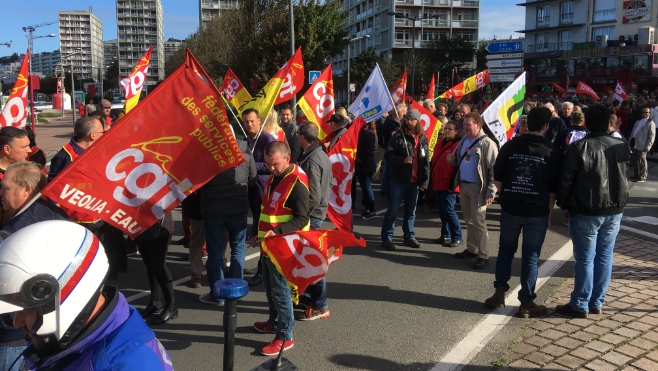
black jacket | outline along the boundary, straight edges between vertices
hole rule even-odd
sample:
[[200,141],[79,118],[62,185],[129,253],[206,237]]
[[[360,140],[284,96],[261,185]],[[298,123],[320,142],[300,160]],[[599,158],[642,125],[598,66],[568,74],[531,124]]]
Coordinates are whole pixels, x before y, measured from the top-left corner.
[[386,149],[390,140],[395,133],[400,127],[400,123],[396,121],[389,115],[384,122],[382,126],[381,135],[382,139],[381,140],[381,145]]
[[285,134],[285,136],[291,151],[291,158],[290,163],[297,164],[302,153],[302,149],[299,143],[297,136],[298,126],[293,120],[289,123],[280,125]]
[[[408,134],[403,134],[399,129],[392,137],[388,144],[385,154],[385,159],[389,165],[389,179],[403,183],[410,183],[414,164],[404,164],[404,161],[407,156],[414,156],[414,137]],[[430,166],[429,165],[430,161],[428,147],[428,140],[426,136],[422,135],[419,140],[417,157],[419,162],[418,167],[419,187],[426,189],[429,181]],[[406,150],[405,147],[405,138],[406,140]]]
[[544,137],[549,140],[550,143],[555,145],[555,141],[558,134],[567,129],[565,122],[559,117],[554,117],[549,121],[549,125]]
[[562,164],[557,202],[558,206],[574,215],[578,214],[592,216],[612,215],[622,213],[628,199],[628,187],[626,175],[630,160],[631,151],[627,143],[622,139],[615,138],[606,133],[590,133],[585,138],[570,145],[566,152]]
[[236,167],[224,171],[218,174],[200,189],[201,197],[201,215],[204,217],[212,216],[231,215],[239,213],[245,213],[249,210],[248,191],[248,186],[250,182],[254,182],[256,177],[256,169],[255,164],[245,141],[241,140],[237,140],[239,146],[247,162],[242,163]]
[[376,134],[365,125],[359,134],[355,164],[355,173],[374,173],[376,168],[375,154],[378,144]]

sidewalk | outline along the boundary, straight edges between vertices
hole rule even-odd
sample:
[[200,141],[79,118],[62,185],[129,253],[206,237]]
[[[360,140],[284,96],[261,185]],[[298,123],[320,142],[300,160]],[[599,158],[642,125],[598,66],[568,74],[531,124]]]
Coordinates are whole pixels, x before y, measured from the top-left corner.
[[68,143],[73,135],[73,125],[72,116],[68,113],[64,117],[48,119],[50,120],[46,123],[41,123],[36,126],[36,141],[38,146],[46,153],[46,157],[49,159],[67,143]]
[[[528,371],[533,370],[575,370],[610,371],[615,370],[632,371],[637,370],[658,371],[658,248],[657,243],[619,234],[615,248],[612,278],[603,307],[603,313],[599,315],[590,315],[588,319],[569,319],[552,314],[541,318],[530,320],[515,344],[511,346],[501,358],[507,360],[507,366],[498,370]],[[569,278],[544,304],[553,312],[556,305],[568,303],[573,286],[573,278]]]

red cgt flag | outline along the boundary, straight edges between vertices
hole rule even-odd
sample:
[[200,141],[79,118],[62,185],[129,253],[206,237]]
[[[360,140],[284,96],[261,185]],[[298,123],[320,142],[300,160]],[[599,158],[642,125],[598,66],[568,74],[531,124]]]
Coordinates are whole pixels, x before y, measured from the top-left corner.
[[358,239],[351,233],[337,230],[315,230],[303,232],[300,231],[266,238],[261,244],[263,250],[275,265],[279,273],[286,277],[287,283],[291,290],[293,302],[298,303],[298,294],[305,291],[307,286],[315,283],[325,276],[328,270],[328,266],[342,257],[342,248],[348,246],[355,246],[366,247],[366,242],[362,238]]
[[621,102],[628,99],[628,96],[626,91],[624,87],[618,79],[616,87],[613,94],[613,99],[615,99]]
[[[279,104],[293,99],[296,93],[298,93],[302,88],[304,84],[304,66],[301,51],[301,47],[299,47],[292,59],[290,67],[287,71],[283,84],[274,104]],[[278,71],[280,72],[286,69],[285,65]]]
[[427,110],[419,103],[414,100],[409,96],[407,96],[407,101],[411,101],[411,105],[410,109],[416,109],[419,111],[421,118],[420,122],[423,126],[423,133],[428,137],[429,158],[431,159],[433,155],[434,148],[438,140],[438,136],[440,132],[442,127],[442,123],[432,114]]
[[390,93],[393,101],[396,106],[404,101],[404,97],[406,96],[407,76],[407,72],[405,68],[402,76],[398,80],[393,86],[390,90]]
[[590,86],[582,82],[583,81],[578,81],[578,84],[576,90],[576,94],[585,94],[589,95],[596,100],[597,100],[601,99],[599,97]]
[[42,190],[42,194],[72,210],[94,215],[116,227],[132,238],[136,237],[179,204],[184,198],[222,171],[235,167],[245,160],[232,133],[229,121],[217,90],[200,76],[207,76],[199,64],[189,58],[155,90],[61,173]]
[[28,59],[29,49],[26,53],[20,68],[19,73],[5,105],[0,116],[0,127],[11,126],[21,128],[26,127],[27,113],[27,108],[28,104],[27,100],[28,90]]
[[435,78],[434,74],[432,74],[431,79],[426,97],[426,99],[435,99],[435,93],[436,89],[435,84]]
[[556,83],[555,82],[551,82],[551,83],[553,86],[555,91],[558,95],[559,97],[564,98],[565,98],[566,94],[566,90]]
[[330,219],[339,230],[349,232],[351,228],[352,215],[351,188],[355,166],[355,162],[358,140],[358,135],[366,122],[359,116],[350,126],[345,133],[331,150],[328,154],[332,167],[332,179],[327,214]]
[[316,124],[319,129],[319,135],[318,139],[322,140],[332,132],[328,120],[335,112],[333,88],[332,67],[330,63],[329,65],[316,80],[311,86],[298,103],[299,106],[308,120]]
[[227,101],[237,108],[246,102],[250,101],[252,97],[238,78],[231,69],[228,69],[225,76],[222,84],[219,90],[225,97]]

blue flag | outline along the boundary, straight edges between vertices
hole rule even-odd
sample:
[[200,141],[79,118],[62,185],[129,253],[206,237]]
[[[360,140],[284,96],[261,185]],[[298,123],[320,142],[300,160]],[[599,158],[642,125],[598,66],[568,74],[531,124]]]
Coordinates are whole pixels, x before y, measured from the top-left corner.
[[352,114],[362,117],[367,123],[377,119],[394,108],[394,104],[381,72],[377,63],[362,90],[348,110]]

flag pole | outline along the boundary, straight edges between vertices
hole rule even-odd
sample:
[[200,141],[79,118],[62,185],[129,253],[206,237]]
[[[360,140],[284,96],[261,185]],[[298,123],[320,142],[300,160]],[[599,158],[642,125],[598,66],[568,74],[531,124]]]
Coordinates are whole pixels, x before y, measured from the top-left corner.
[[235,113],[232,109],[230,104],[226,99],[224,96],[224,92],[220,93],[220,94],[223,99],[225,103],[225,105],[233,115],[234,118],[238,121],[239,125],[238,125],[242,131],[245,136],[246,139],[247,137],[247,135],[245,129],[243,128],[243,124],[241,120],[237,117]]

